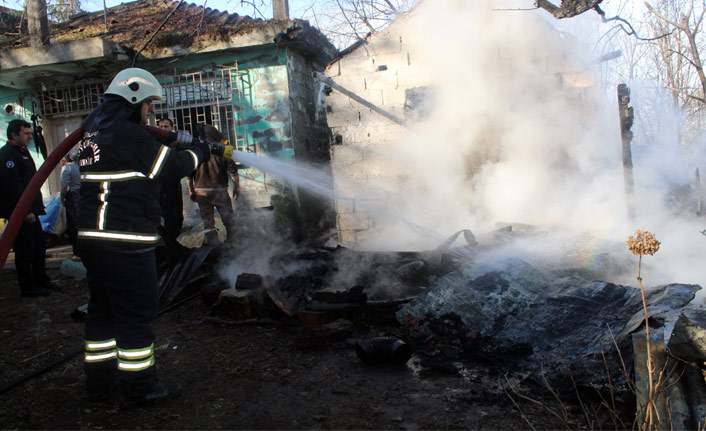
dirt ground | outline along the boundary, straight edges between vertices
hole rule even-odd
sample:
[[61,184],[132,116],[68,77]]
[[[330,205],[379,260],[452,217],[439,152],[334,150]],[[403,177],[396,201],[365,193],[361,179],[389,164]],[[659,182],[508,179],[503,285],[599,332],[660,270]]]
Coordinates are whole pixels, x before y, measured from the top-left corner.
[[[197,297],[161,315],[157,327],[156,356],[160,379],[180,382],[184,391],[181,397],[163,403],[128,411],[120,408],[118,393],[106,404],[92,404],[86,399],[80,353],[21,383],[0,393],[0,428],[5,429],[438,429],[561,429],[586,427],[581,410],[567,400],[567,423],[559,421],[537,404],[516,399],[516,406],[504,390],[504,372],[486,363],[466,368],[462,375],[420,372],[415,354],[405,366],[369,366],[362,363],[354,351],[355,338],[333,342],[314,348],[301,348],[297,340],[298,323],[294,321],[264,325],[242,326],[214,323],[204,319],[210,309]],[[71,319],[72,310],[86,302],[87,282],[64,277],[59,272],[60,263],[71,254],[67,246],[51,248],[47,260],[50,277],[65,289],[43,298],[20,298],[13,265],[10,260],[0,276],[0,305],[2,348],[0,355],[0,386],[33,372],[82,347],[83,325]],[[541,401],[556,409],[556,403],[548,397]],[[370,328],[372,332],[387,333],[387,328]]]

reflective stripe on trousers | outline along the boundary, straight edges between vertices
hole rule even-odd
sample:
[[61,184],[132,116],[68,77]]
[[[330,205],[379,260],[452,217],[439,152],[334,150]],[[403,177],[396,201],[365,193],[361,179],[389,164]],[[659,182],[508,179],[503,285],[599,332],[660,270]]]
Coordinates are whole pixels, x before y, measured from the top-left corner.
[[85,340],[85,356],[84,361],[88,363],[102,362],[116,359],[117,355],[116,342],[114,338],[111,339],[98,341],[93,341]]
[[152,344],[148,347],[139,349],[130,349],[130,350],[118,348],[117,355],[118,353],[118,369],[129,372],[140,371],[148,368],[154,365],[155,362],[154,357],[154,344]]

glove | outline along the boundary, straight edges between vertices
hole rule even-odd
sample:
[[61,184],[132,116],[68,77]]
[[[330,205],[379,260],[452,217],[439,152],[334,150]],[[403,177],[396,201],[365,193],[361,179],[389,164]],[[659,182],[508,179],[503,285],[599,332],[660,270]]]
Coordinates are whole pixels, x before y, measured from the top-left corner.
[[193,145],[194,141],[194,137],[187,132],[181,131],[176,132],[171,132],[169,137],[173,137],[170,135],[176,135],[176,139],[174,139],[172,147],[178,150],[184,150],[189,148]]
[[195,141],[194,142],[194,147],[198,148],[202,155],[201,160],[200,158],[200,163],[204,163],[209,161],[211,155],[210,146],[205,141],[197,140]]

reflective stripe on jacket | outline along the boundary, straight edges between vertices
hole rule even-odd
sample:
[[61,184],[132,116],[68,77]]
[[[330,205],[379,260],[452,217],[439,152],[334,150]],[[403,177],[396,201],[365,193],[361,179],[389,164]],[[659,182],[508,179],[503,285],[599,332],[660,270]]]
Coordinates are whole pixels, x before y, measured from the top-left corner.
[[161,144],[142,126],[135,123],[121,122],[100,131],[85,135],[79,146],[78,162],[81,178],[78,240],[81,248],[85,249],[109,247],[129,250],[153,247],[159,240],[157,229],[160,223],[159,195],[163,182],[177,181],[195,170],[201,157],[200,151],[195,148],[182,151],[177,151]]

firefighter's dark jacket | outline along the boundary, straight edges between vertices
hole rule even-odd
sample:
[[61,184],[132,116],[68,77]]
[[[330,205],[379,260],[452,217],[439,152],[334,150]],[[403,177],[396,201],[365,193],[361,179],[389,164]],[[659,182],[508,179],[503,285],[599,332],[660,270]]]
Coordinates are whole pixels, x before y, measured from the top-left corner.
[[84,139],[79,144],[78,162],[81,175],[78,245],[81,250],[106,249],[131,251],[154,247],[160,241],[156,230],[160,224],[160,212],[159,197],[162,183],[177,181],[195,170],[203,156],[198,148],[178,151],[161,144],[142,126],[129,120],[113,121],[110,126],[84,135]]
[[[9,142],[0,149],[0,218],[10,218],[13,211],[26,187],[36,172],[36,168],[34,162],[26,148]],[[45,213],[41,192],[38,192],[33,201],[29,211],[37,215],[44,215]]]

